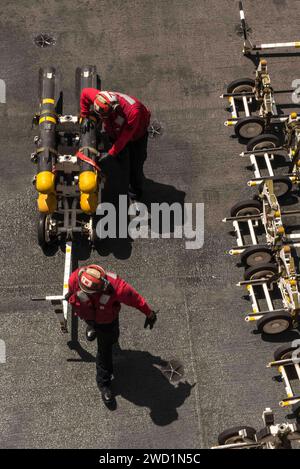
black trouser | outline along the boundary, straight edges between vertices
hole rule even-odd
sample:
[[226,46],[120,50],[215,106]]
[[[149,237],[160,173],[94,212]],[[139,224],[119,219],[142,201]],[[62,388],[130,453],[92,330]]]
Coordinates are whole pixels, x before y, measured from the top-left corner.
[[99,388],[110,385],[111,380],[111,376],[113,372],[112,350],[113,344],[117,342],[119,337],[119,319],[117,319],[111,323],[107,324],[95,324],[95,328],[97,336],[97,341],[98,349],[96,357],[96,371],[97,369],[96,380]]
[[106,177],[105,187],[103,193],[103,202],[110,202],[118,206],[119,199],[119,195],[127,195],[129,186],[130,163],[129,156],[129,152],[127,148],[126,148],[116,157],[109,156],[100,161],[99,166],[100,164],[101,169]]
[[123,150],[115,157],[108,157],[100,161],[99,165],[107,178],[104,193],[104,201],[108,201],[113,203],[118,202],[118,196],[121,194],[127,194],[129,183],[137,196],[141,196],[143,187],[144,177],[143,167],[147,157],[148,131],[142,138],[132,142],[129,142]]
[[142,194],[144,177],[143,167],[147,157],[148,132],[141,138],[135,141],[130,142],[126,145],[129,151],[130,167],[130,183],[131,187],[139,198]]

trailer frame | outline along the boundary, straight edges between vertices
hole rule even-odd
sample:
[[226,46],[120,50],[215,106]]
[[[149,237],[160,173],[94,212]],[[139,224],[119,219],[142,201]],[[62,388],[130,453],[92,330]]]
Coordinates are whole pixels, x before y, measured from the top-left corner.
[[[277,106],[275,98],[275,94],[295,93],[295,89],[284,89],[274,90],[272,86],[270,75],[268,71],[267,60],[261,59],[256,69],[255,76],[255,80],[248,78],[242,78],[228,85],[228,92],[224,93],[219,97],[222,99],[228,99],[229,103],[229,111],[232,117],[224,122],[225,127],[234,126],[236,135],[244,139],[250,139],[257,136],[266,131],[271,130],[273,125],[284,123],[289,117],[290,114],[281,114]],[[232,84],[234,90],[230,90]],[[255,114],[251,109],[254,107]]]
[[[247,436],[247,430],[248,426],[241,426],[226,430],[229,435],[236,433],[236,439],[241,441],[230,443],[225,442],[224,444],[220,444],[210,448],[215,450],[232,449],[292,449],[291,442],[294,441],[300,441],[300,425],[297,423],[291,423],[283,422],[279,424],[275,424],[275,417],[272,409],[267,407],[263,412],[262,417],[264,426],[261,430],[257,431],[254,428],[255,433],[251,439]],[[220,439],[222,434],[218,435]],[[234,439],[233,437],[226,440]]]
[[[280,407],[297,406],[297,414],[300,410],[300,394],[295,394],[293,388],[291,374],[291,369],[294,378],[296,378],[300,383],[300,344],[299,340],[295,340],[296,345],[293,352],[291,357],[283,359],[277,360],[272,361],[267,364],[267,368],[272,368],[276,367],[280,374],[282,381],[284,384],[287,397],[282,399],[279,403]],[[291,346],[293,349],[293,342]]]
[[[65,257],[62,295],[50,295],[31,297],[32,301],[49,301],[54,307],[56,315],[59,321],[62,333],[68,333],[67,327],[69,307],[67,296],[69,288],[68,284],[73,264],[73,245],[77,240],[77,235],[81,239],[86,238],[93,248],[96,238],[95,213],[87,214],[79,207],[79,199],[80,193],[78,182],[80,152],[86,151],[87,157],[91,152],[95,157],[96,163],[101,156],[100,150],[90,147],[86,136],[84,141],[79,129],[79,118],[75,115],[58,115],[52,110],[53,118],[47,116],[51,113],[46,109],[46,117],[41,117],[44,111],[34,116],[33,122],[37,124],[44,123],[43,129],[47,130],[47,119],[49,119],[49,126],[55,124],[55,136],[59,143],[67,142],[68,146],[74,146],[76,154],[61,154],[41,144],[39,135],[33,138],[38,150],[31,154],[31,161],[36,163],[39,157],[39,153],[47,151],[51,158],[53,170],[56,174],[55,183],[55,192],[57,196],[57,208],[53,213],[39,214],[39,235],[44,233],[46,247],[51,246],[52,242],[62,241],[64,245]],[[95,87],[98,76],[95,66],[87,66],[79,69],[82,79],[81,86],[86,87],[94,83]],[[43,71],[43,78],[52,80],[56,70],[52,68]],[[54,107],[54,99],[42,97],[42,103],[46,105],[50,104]],[[100,194],[103,187],[103,177],[99,189]],[[79,148],[80,143],[83,147]]]

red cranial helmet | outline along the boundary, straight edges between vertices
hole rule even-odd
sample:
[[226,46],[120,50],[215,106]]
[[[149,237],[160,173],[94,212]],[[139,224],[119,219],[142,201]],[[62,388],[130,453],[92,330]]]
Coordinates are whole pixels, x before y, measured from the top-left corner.
[[99,116],[103,118],[107,118],[111,111],[116,109],[116,108],[119,104],[117,97],[113,94],[109,92],[105,91],[100,91],[97,95],[94,101],[94,109],[97,114],[99,114]]
[[88,294],[90,294],[99,291],[103,288],[106,274],[104,269],[98,265],[88,265],[88,266],[81,268],[78,274],[79,286],[81,290]]

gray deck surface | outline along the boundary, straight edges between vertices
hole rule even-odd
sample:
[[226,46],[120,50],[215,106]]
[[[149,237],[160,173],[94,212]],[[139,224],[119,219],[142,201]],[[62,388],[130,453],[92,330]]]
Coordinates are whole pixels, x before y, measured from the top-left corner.
[[[243,148],[223,124],[228,115],[219,96],[232,79],[253,75],[254,66],[242,53],[242,39],[235,33],[239,20],[237,3],[230,0],[131,0],[70,2],[52,0],[7,2],[1,1],[0,26],[1,78],[7,83],[7,105],[0,104],[1,185],[0,190],[1,305],[0,338],[6,341],[8,363],[0,365],[0,446],[18,448],[208,448],[216,442],[217,434],[226,427],[244,423],[260,428],[262,411],[267,405],[275,409],[278,420],[286,414],[277,406],[284,393],[284,386],[271,380],[275,373],[264,368],[279,343],[263,341],[242,318],[251,305],[243,299],[244,292],[235,286],[243,273],[225,252],[234,241],[221,221],[235,202],[250,195],[246,182],[250,174],[239,155]],[[66,114],[76,112],[74,81],[76,66],[95,63],[101,76],[103,88],[121,91],[137,96],[151,108],[153,117],[164,125],[163,137],[149,141],[149,156],[144,170],[148,179],[146,195],[154,201],[205,202],[205,242],[202,250],[185,250],[184,240],[148,239],[111,246],[99,253],[93,253],[91,260],[117,272],[136,287],[161,313],[155,329],[144,331],[142,314],[125,307],[121,315],[121,346],[124,351],[116,360],[116,384],[118,407],[113,413],[104,408],[95,382],[95,344],[86,343],[82,323],[79,332],[80,342],[90,361],[85,361],[67,346],[68,337],[62,336],[50,305],[30,302],[32,295],[59,294],[62,287],[64,256],[61,251],[47,258],[36,243],[36,195],[30,180],[35,170],[28,155],[33,151],[31,117],[37,109],[38,72],[39,66],[54,65],[62,71]],[[270,21],[266,27],[260,14],[261,1],[246,2],[248,20],[252,27],[254,40],[267,42],[297,40],[293,34],[299,30],[300,2],[289,0],[266,0],[262,3]],[[294,78],[300,78],[299,57],[269,59],[274,87],[290,87]],[[186,381],[175,388],[164,379],[155,364],[173,357],[180,359],[185,365]],[[40,32],[51,32],[58,42],[51,48],[40,49],[33,42],[33,37]],[[87,261],[81,254],[80,266]]]

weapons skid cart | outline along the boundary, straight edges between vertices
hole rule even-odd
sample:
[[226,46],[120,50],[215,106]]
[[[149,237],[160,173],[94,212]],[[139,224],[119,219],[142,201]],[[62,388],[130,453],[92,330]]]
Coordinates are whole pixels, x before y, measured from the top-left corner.
[[243,35],[244,40],[243,53],[246,55],[251,55],[252,52],[258,52],[263,50],[286,49],[295,49],[300,48],[300,41],[289,42],[285,42],[267,43],[255,44],[251,42],[248,32],[250,28],[249,27],[246,22],[244,9],[242,1],[239,1],[239,6],[241,26],[241,31]]
[[[267,368],[277,368],[280,375],[280,379],[284,384],[287,397],[281,400],[279,404],[282,407],[290,407],[295,416],[300,417],[300,340],[295,340],[292,344],[288,345],[287,344],[283,345],[276,350],[274,354],[274,360],[268,363]],[[298,391],[296,393],[294,389],[297,383]]]
[[297,423],[288,423],[284,422],[280,424],[276,424],[274,414],[270,408],[266,408],[263,413],[262,416],[264,427],[258,431],[252,427],[248,426],[240,426],[229,428],[218,435],[218,445],[211,448],[212,449],[291,449],[292,447],[291,443],[294,441],[300,441],[300,425]]
[[[274,183],[274,191],[279,198],[285,195],[292,189],[293,184],[300,184],[300,126],[299,118],[296,112],[292,112],[289,117],[285,122],[283,127],[284,141],[280,146],[280,140],[276,135],[268,134],[263,134],[250,140],[247,145],[247,150],[239,155],[244,158],[249,158],[253,169],[255,177],[248,181],[248,187],[254,187],[259,185],[264,181],[268,179],[272,179]],[[283,167],[287,168],[287,173],[274,175],[278,167]]]
[[[32,161],[37,164],[37,174],[34,181],[38,196],[37,202],[39,214],[38,231],[38,241],[42,248],[46,248],[52,244],[58,242],[65,244],[65,262],[63,288],[62,295],[50,295],[31,299],[35,301],[47,300],[53,304],[63,332],[67,332],[67,322],[68,304],[64,297],[68,291],[68,282],[72,266],[72,243],[76,241],[80,242],[84,239],[88,240],[92,247],[96,239],[95,224],[95,214],[98,203],[100,176],[99,168],[97,162],[99,158],[96,125],[84,134],[80,133],[78,116],[58,114],[58,108],[61,103],[55,99],[57,95],[57,77],[55,68],[49,67],[40,71],[40,86],[41,90],[40,113],[34,117],[34,123],[39,127],[39,135],[34,138],[37,149],[31,156]],[[77,70],[77,79],[79,70],[80,89],[87,87],[97,87],[98,78],[95,66],[88,66]],[[60,149],[68,148],[68,154],[62,154]]]
[[[296,326],[298,316],[300,299],[298,281],[299,277],[296,272],[295,263],[291,249],[300,245],[300,234],[287,234],[283,222],[282,217],[291,215],[300,214],[300,210],[282,211],[274,193],[272,180],[266,180],[263,185],[263,189],[260,195],[260,200],[251,200],[238,203],[231,209],[231,217],[223,219],[224,222],[232,221],[237,239],[237,246],[229,251],[229,255],[241,254],[241,261],[247,268],[244,275],[244,281],[238,283],[238,286],[245,285],[252,303],[252,312],[246,315],[245,321],[257,321],[257,327],[259,331],[269,334],[277,334]],[[279,295],[280,307],[275,307],[271,294]],[[251,244],[245,244],[246,235],[250,236]],[[258,238],[263,234],[265,238],[265,242],[260,243]]]
[[227,88],[227,92],[220,96],[222,98],[227,98],[229,102],[229,110],[232,118],[224,122],[224,126],[234,126],[235,134],[240,138],[247,140],[252,139],[264,133],[272,130],[273,125],[285,122],[289,115],[280,114],[275,101],[275,94],[294,93],[294,89],[273,90],[270,77],[268,71],[267,60],[261,59],[257,68],[255,79],[249,78],[244,78],[238,79],[230,83]]

